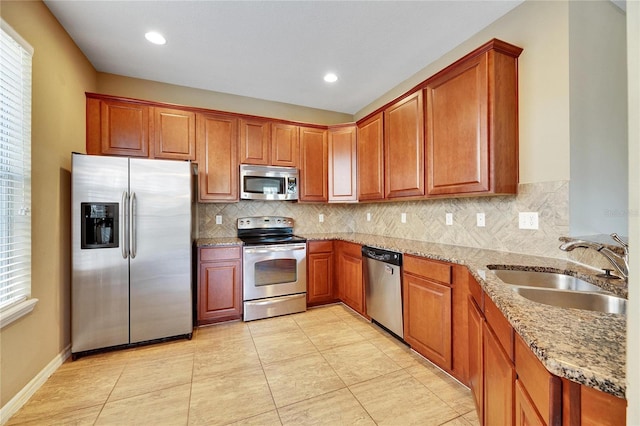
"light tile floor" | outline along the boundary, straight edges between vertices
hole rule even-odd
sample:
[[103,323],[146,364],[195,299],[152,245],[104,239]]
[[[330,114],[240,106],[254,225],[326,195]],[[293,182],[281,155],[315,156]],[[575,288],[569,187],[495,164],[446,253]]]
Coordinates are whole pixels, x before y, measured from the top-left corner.
[[9,420],[8,425],[92,425],[223,425],[307,425],[311,424],[346,425],[479,425],[470,391],[386,333],[342,305],[332,305],[310,310],[304,313],[246,323],[237,322],[198,328],[191,341],[183,340],[91,356],[65,362],[48,380],[19,412]]

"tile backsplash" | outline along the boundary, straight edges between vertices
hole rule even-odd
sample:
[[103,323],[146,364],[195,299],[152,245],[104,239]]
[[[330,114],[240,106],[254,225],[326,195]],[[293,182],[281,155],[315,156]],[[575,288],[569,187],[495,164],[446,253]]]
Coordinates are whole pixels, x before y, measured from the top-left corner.
[[[210,203],[198,205],[199,236],[203,238],[216,237],[231,237],[236,235],[236,221],[238,217],[270,215],[293,217],[296,221],[295,232],[301,234],[344,232],[354,232],[390,236],[409,239],[559,258],[570,258],[597,267],[608,265],[599,253],[587,254],[585,250],[566,253],[559,250],[559,237],[569,235],[569,181],[555,181],[519,185],[518,196],[475,197],[384,203],[342,204],[310,204],[286,202],[242,201],[235,203]],[[538,212],[539,230],[519,229],[518,220],[519,212]],[[476,213],[485,213],[485,227],[477,227],[476,222]],[[453,225],[445,225],[445,213],[452,213]],[[216,215],[222,216],[222,224],[216,225]],[[401,222],[402,213],[406,213],[406,223]],[[319,222],[319,214],[324,215],[324,222]],[[372,217],[367,222],[367,212]]]

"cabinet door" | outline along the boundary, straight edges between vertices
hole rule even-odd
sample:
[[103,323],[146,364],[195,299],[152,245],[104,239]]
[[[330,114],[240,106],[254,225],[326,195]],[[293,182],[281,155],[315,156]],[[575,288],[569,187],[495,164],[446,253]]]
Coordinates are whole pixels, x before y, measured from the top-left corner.
[[100,103],[100,123],[101,155],[114,155],[138,157],[148,157],[149,151],[149,107],[145,105],[140,105],[133,103],[108,100],[102,100]]
[[329,303],[335,300],[333,288],[334,282],[333,278],[334,274],[334,259],[333,252],[311,253],[308,254],[308,265],[307,272],[308,276],[307,297],[307,303],[310,305]]
[[299,155],[299,130],[298,126],[279,123],[272,123],[271,128],[271,164],[275,166],[279,166],[298,167]]
[[425,90],[426,96],[426,112],[427,182],[429,195],[451,194],[489,191],[488,139],[488,121],[487,117],[488,99],[487,68],[486,55],[481,55],[429,82]]
[[545,426],[547,425],[537,411],[533,402],[522,385],[521,380],[516,380],[515,387],[515,426]]
[[610,394],[582,385],[580,386],[581,412],[581,425],[586,426],[605,426],[626,425],[626,417],[627,401],[623,398],[619,398]]
[[380,112],[358,125],[357,136],[357,188],[358,200],[362,201],[369,200],[379,200],[384,198],[384,155],[383,144],[384,138],[383,113]]
[[427,279],[409,274],[403,274],[404,322],[404,339],[417,351],[442,368],[451,370],[451,288],[434,282]]
[[385,198],[392,198],[424,195],[424,120],[422,92],[419,91],[399,101],[385,110],[385,138],[384,142],[385,162]]
[[239,170],[237,151],[237,118],[225,115],[198,114],[197,121],[198,170],[199,178],[199,201],[237,201],[239,194],[238,186]]
[[198,323],[201,324],[242,318],[242,289],[240,281],[241,273],[241,264],[240,260],[224,260],[226,261],[208,262],[200,263],[199,284]]
[[181,160],[195,160],[196,155],[195,132],[196,134],[195,113],[183,110],[155,107],[153,109],[153,135],[155,152],[153,154],[154,158]]
[[519,335],[515,335],[515,366],[518,380],[525,391],[526,396],[537,412],[545,424],[554,425],[560,425],[562,421],[562,386],[560,378],[551,374],[534,354],[529,347]]
[[483,382],[484,390],[483,394],[484,408],[484,425],[512,425],[514,420],[514,393],[515,371],[514,367],[509,357],[504,351],[498,339],[485,321],[483,328]]
[[338,262],[337,275],[340,297],[343,302],[362,315],[365,315],[364,295],[363,286],[363,275],[361,250],[361,246],[352,243],[340,242],[338,246]]
[[300,189],[299,201],[307,201],[326,202],[328,199],[327,180],[328,174],[327,131],[321,129],[300,127],[300,181],[299,185]]
[[469,296],[468,305],[468,329],[469,377],[469,386],[473,395],[479,419],[483,419],[483,359],[483,329],[484,319],[482,313],[471,296]]
[[329,159],[328,178],[329,202],[344,202],[357,200],[356,183],[357,174],[356,169],[357,165],[356,160],[356,127],[353,126],[338,128],[328,130],[328,155]]
[[271,124],[268,120],[250,119],[239,119],[240,133],[240,164],[270,165],[270,160]]

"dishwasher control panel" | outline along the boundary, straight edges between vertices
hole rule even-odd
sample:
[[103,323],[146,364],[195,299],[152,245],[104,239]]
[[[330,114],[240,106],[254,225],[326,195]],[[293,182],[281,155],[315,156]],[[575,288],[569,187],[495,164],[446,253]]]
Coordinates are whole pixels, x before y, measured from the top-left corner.
[[362,256],[373,259],[387,263],[400,266],[402,265],[402,254],[400,253],[374,247],[366,246],[362,246]]

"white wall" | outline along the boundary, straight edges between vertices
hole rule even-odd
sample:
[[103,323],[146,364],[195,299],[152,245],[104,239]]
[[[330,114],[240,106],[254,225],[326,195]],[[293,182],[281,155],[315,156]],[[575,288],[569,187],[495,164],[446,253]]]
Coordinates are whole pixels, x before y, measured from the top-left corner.
[[628,181],[627,120],[626,18],[624,12],[610,1],[569,2],[569,33],[570,129],[570,235],[589,235],[617,233],[628,236]]
[[640,425],[640,365],[636,360],[637,355],[640,351],[640,185],[640,119],[640,81],[638,77],[640,73],[640,1],[627,1],[627,48],[628,70],[628,102],[629,124],[628,129],[629,151],[629,205],[630,255],[631,263],[629,283],[629,310],[627,320],[627,358],[632,362],[627,362],[627,398],[628,402],[627,423],[631,425]]

